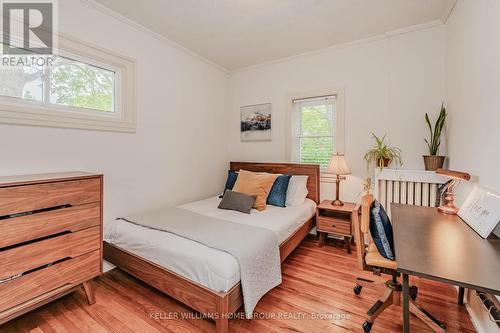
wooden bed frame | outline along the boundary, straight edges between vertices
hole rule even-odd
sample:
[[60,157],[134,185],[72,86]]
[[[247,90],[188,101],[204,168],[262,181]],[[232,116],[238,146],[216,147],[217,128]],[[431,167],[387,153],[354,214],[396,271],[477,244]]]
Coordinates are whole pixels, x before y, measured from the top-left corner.
[[[228,333],[229,321],[231,315],[237,311],[243,303],[241,287],[240,282],[227,292],[216,292],[139,256],[111,244],[104,242],[104,258],[126,272],[172,297],[193,309],[216,321],[216,333]],[[319,204],[319,165],[280,163],[230,162],[230,169],[236,171],[241,169],[258,172],[278,173],[296,175],[309,175],[307,186],[309,192],[307,197]],[[280,256],[282,262],[302,241],[308,234],[314,225],[314,216],[280,245]]]

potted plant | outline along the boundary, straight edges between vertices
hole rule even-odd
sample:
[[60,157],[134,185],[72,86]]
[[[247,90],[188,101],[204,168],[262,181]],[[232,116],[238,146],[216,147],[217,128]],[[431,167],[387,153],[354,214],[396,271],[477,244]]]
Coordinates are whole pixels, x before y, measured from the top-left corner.
[[365,153],[364,159],[367,164],[368,169],[370,164],[375,161],[377,166],[381,169],[390,166],[391,162],[395,162],[399,166],[403,165],[402,164],[401,150],[398,148],[389,146],[384,142],[386,135],[381,138],[377,137],[373,132],[372,135],[375,140],[375,146]]
[[439,155],[439,150],[441,142],[441,138],[442,130],[444,127],[447,114],[446,110],[443,103],[441,107],[441,110],[433,129],[429,116],[426,112],[425,119],[429,128],[430,132],[430,140],[425,139],[429,149],[429,155],[424,155],[423,158],[424,158],[425,170],[432,171],[442,168],[445,160],[445,156]]

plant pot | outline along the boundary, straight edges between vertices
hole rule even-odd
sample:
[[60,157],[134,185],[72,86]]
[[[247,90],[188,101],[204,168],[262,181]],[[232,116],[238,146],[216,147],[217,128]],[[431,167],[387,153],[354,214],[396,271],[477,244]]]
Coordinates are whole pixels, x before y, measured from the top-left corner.
[[442,168],[445,160],[445,156],[425,155],[422,157],[424,158],[425,170],[430,171],[434,171],[440,168]]
[[379,167],[380,168],[382,164],[383,166],[383,167],[387,168],[391,162],[391,160],[386,158],[381,159],[383,160],[381,164],[381,160],[379,157],[377,160],[377,167]]

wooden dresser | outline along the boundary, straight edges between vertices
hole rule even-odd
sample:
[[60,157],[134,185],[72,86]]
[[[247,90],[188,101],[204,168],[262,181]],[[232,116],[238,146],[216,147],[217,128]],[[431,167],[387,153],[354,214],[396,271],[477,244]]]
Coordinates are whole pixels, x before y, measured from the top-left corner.
[[102,175],[79,172],[69,172],[24,176],[0,177],[0,324],[75,290],[83,287],[90,304],[95,302],[90,280],[102,273],[102,196],[103,180]]

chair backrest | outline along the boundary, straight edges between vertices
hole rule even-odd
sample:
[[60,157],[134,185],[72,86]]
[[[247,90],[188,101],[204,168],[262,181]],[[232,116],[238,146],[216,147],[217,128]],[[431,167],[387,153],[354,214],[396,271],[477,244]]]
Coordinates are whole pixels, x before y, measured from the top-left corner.
[[367,250],[367,246],[365,244],[365,235],[368,234],[369,236],[370,214],[370,208],[374,200],[374,196],[372,194],[368,194],[363,196],[361,200],[361,218],[356,220],[354,224],[354,228],[356,247],[358,259],[358,264],[359,268],[365,270],[366,265],[365,260],[365,254]]

